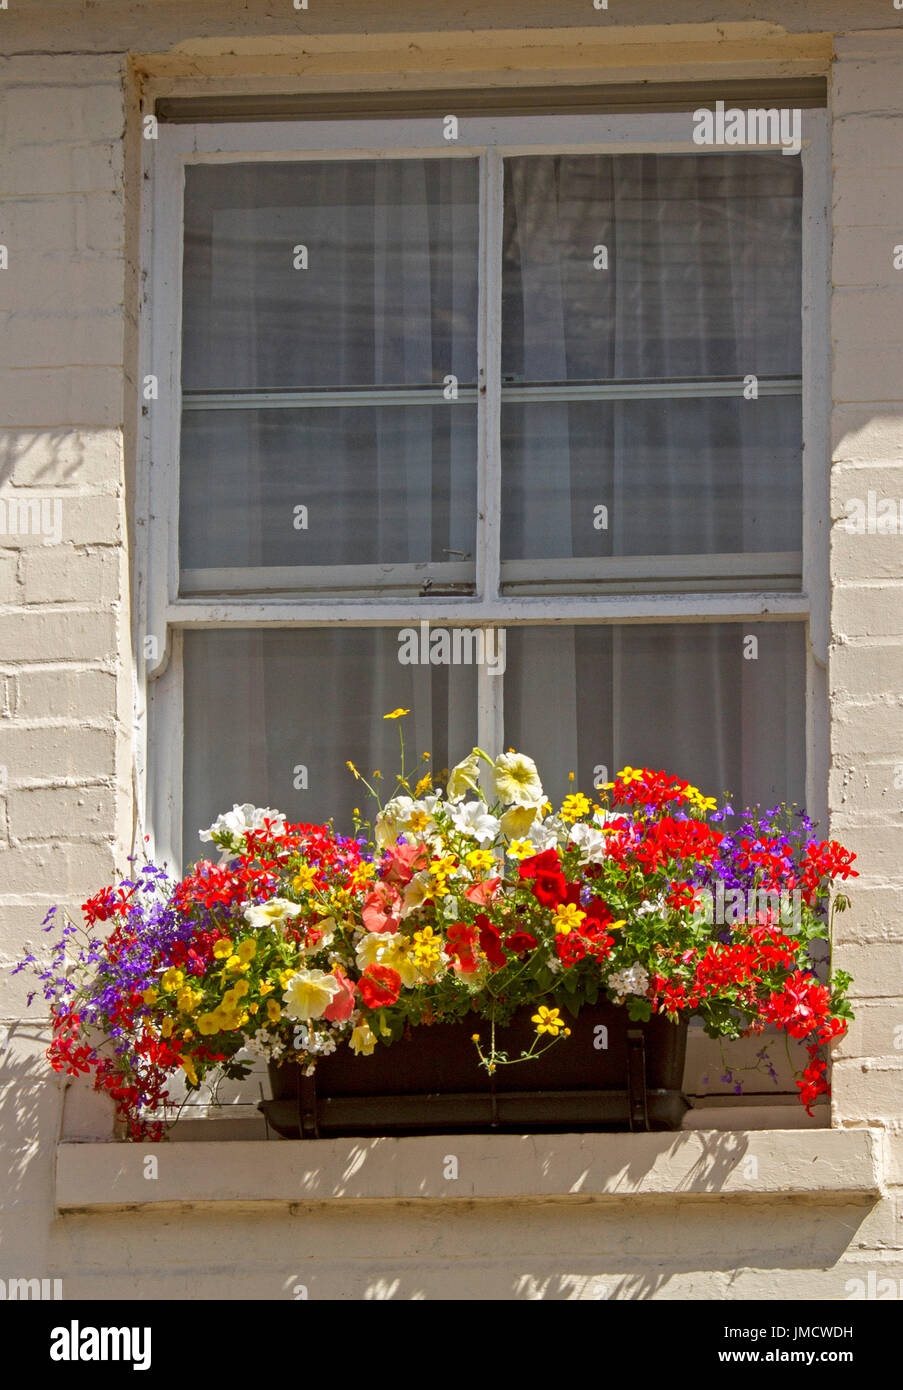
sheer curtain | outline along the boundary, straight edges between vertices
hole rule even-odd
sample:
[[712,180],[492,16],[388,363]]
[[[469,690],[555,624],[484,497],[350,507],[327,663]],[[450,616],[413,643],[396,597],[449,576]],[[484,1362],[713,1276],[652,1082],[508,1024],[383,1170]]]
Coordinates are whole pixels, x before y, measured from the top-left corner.
[[[184,294],[182,489],[180,541],[183,568],[358,565],[450,560],[450,552],[473,557],[476,484],[476,405],[442,400],[443,381],[454,375],[463,387],[476,383],[478,184],[475,161],[410,159],[192,166],[187,171]],[[311,407],[193,409],[191,393],[387,390],[422,387],[425,404],[342,403]],[[297,505],[308,507],[307,530],[293,526]],[[295,269],[298,246],[306,247],[307,268]]]
[[[798,376],[800,369],[800,163],[775,153],[734,155],[525,156],[507,161],[503,302],[503,382],[522,388],[540,383],[645,382],[644,398],[572,402],[510,401],[503,406],[503,558],[529,561],[541,581],[544,561],[596,556],[656,556],[798,551],[801,547],[801,415],[798,395],[669,396],[662,384],[689,378]],[[589,777],[595,765],[652,762],[753,800],[804,795],[804,669],[801,627],[664,626],[509,631],[509,672],[505,687],[506,740],[541,747],[550,767]],[[744,658],[744,638],[758,635],[759,658]],[[596,505],[608,507],[608,529],[594,528]],[[608,268],[594,267],[603,246]]]

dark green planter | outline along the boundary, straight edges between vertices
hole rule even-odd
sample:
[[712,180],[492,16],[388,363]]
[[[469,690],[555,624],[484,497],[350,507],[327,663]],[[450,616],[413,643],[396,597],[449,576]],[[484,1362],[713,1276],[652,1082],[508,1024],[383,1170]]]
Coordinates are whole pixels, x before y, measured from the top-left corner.
[[[273,1098],[259,1104],[271,1128],[286,1138],[474,1132],[676,1130],[689,1105],[682,1093],[687,1027],[656,1016],[645,1024],[631,1023],[625,1008],[605,1003],[585,1007],[577,1019],[568,1019],[572,1032],[537,1060],[499,1067],[492,1078],[480,1067],[472,1035],[479,1032],[485,1049],[490,1034],[489,1024],[473,1015],[463,1022],[415,1028],[409,1039],[378,1047],[370,1057],[355,1057],[346,1045],[318,1063],[314,1076],[307,1079],[294,1061],[269,1065]],[[517,1057],[534,1038],[531,1007],[520,1012],[505,1029],[497,1029],[496,1046]]]

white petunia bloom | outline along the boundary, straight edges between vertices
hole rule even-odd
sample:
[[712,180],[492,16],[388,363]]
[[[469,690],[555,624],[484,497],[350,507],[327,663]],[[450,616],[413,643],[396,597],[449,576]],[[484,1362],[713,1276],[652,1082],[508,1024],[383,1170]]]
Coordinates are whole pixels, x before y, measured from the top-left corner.
[[603,862],[607,855],[606,837],[601,832],[590,825],[583,822],[578,822],[571,827],[569,834],[569,840],[580,848],[580,864],[585,865],[591,863],[598,864]]
[[550,816],[543,820],[535,819],[523,839],[534,844],[538,853],[548,849],[566,846],[571,836],[571,827],[566,825],[559,817]]
[[488,811],[484,802],[480,800],[466,801],[447,807],[449,816],[456,830],[469,835],[475,839],[482,845],[492,843],[500,833],[500,821]]
[[290,918],[296,916],[302,912],[302,907],[288,900],[280,898],[275,898],[265,903],[248,907],[243,914],[249,924],[256,929],[271,928],[275,930]]
[[234,804],[231,811],[221,814],[209,828],[198,832],[201,842],[215,842],[221,851],[220,863],[226,863],[245,851],[248,832],[264,830],[268,821],[272,833],[281,834],[286,824],[285,816],[280,812],[270,808],[259,808],[250,803]]
[[545,796],[536,766],[533,760],[525,755],[515,752],[499,755],[493,766],[493,777],[496,794],[503,804],[527,806],[543,802]]

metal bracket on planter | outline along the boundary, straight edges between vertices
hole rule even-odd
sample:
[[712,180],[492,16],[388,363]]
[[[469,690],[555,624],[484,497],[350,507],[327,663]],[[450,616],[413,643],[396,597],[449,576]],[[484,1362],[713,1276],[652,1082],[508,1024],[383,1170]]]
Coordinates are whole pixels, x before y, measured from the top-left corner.
[[319,1138],[317,1093],[315,1076],[306,1076],[302,1073],[299,1078],[298,1099],[298,1114],[300,1138]]
[[627,1029],[628,1060],[627,1070],[629,1119],[631,1131],[649,1131],[649,1123],[647,1103],[645,1051],[644,1032],[640,1029]]

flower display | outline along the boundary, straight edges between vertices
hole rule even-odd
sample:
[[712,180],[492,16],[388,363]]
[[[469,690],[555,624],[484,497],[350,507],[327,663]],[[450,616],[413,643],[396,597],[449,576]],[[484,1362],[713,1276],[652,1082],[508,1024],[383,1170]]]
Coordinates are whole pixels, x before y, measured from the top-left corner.
[[[476,748],[436,788],[428,771],[413,786],[404,773],[403,769],[371,824],[356,817],[354,836],[339,835],[331,825],[291,824],[277,811],[237,805],[200,834],[221,851],[218,865],[202,859],[177,881],[150,863],[83,904],[83,926],[49,913],[44,930],[60,929],[48,962],[30,953],[16,969],[33,969],[52,1014],[51,1066],[69,1075],[87,1075],[114,1099],[133,1139],[162,1137],[176,1075],[189,1091],[218,1075],[242,1077],[256,1058],[299,1065],[307,1074],[340,1046],[364,1059],[417,1028],[479,1016],[492,1024],[492,1044],[476,1043],[475,1065],[494,1070],[569,1044],[568,1016],[605,999],[637,1021],[698,1015],[711,1036],[730,1039],[775,1028],[805,1046],[809,1061],[796,1080],[805,1107],[827,1092],[825,1047],[847,1028],[849,975],[819,965],[813,942],[830,942],[832,914],[847,907],[842,885],[855,873],[852,854],[834,841],[819,840],[807,816],[784,807],[740,814],[666,771],[628,767],[592,797],[573,789],[557,810],[547,801],[535,761],[511,749],[495,758]],[[533,1044],[517,1058],[495,1049],[495,1029],[526,1008],[535,1028]]]

